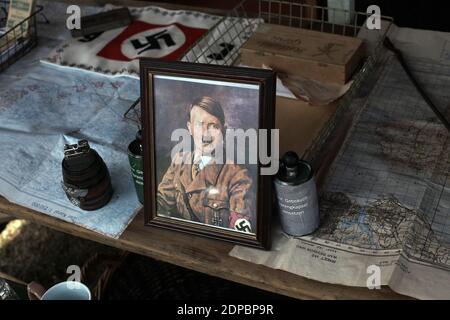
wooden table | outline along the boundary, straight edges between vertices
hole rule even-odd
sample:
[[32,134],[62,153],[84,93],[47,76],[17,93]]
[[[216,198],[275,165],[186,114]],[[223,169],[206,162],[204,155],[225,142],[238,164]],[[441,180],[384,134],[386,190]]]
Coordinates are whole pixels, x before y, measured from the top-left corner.
[[8,222],[10,219],[11,221],[11,216],[5,214],[1,214],[0,212],[0,224],[2,224]]
[[377,290],[328,284],[308,279],[286,272],[254,264],[231,257],[227,255],[234,245],[222,242],[157,228],[144,226],[144,222],[142,212],[137,215],[119,239],[113,239],[35,211],[11,203],[0,196],[0,213],[8,214],[17,218],[29,220],[66,233],[132,252],[225,279],[276,293],[300,299],[403,299],[407,298],[398,294],[386,287]]

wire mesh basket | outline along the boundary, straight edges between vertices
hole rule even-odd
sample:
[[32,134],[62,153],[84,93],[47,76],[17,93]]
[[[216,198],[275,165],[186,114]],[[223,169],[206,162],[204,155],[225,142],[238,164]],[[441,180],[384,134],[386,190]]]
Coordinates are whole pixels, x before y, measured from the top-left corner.
[[[239,49],[249,39],[260,23],[269,23],[353,37],[357,37],[365,28],[366,21],[370,18],[371,14],[367,13],[300,3],[299,1],[252,0],[244,0],[237,5],[225,16],[207,33],[197,40],[180,60],[193,63],[202,63],[226,65],[236,65],[239,61]],[[303,157],[317,167],[323,154],[325,144],[333,134],[337,126],[348,113],[350,104],[368,75],[372,73],[383,51],[383,42],[393,21],[392,17],[383,16],[379,17],[388,27],[377,30],[371,30],[371,39],[373,48],[352,78],[353,82],[349,90],[339,101],[336,111],[307,149]],[[140,124],[139,111],[139,98],[125,113],[126,118]]]
[[[367,20],[371,17],[371,13],[353,11],[307,4],[297,0],[286,1],[264,0],[244,0],[237,5],[207,33],[202,36],[180,60],[189,62],[228,65],[236,64],[239,56],[239,49],[252,34],[261,23],[267,23],[312,30],[346,36],[356,37],[364,27]],[[375,33],[379,43],[383,40],[386,34],[386,29],[371,30],[371,34]],[[393,21],[392,17],[383,16],[379,18],[389,22]]]
[[32,14],[18,24],[6,31],[6,23],[7,21],[9,5],[9,1],[0,1],[0,29],[6,32],[0,34],[0,72],[1,72],[11,65],[37,45],[38,40],[37,31],[37,14],[43,10],[43,7],[38,5]]

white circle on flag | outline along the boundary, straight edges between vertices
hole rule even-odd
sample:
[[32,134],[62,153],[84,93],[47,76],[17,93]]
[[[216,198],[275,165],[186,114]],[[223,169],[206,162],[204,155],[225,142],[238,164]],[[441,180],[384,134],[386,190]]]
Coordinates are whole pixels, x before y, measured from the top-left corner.
[[128,39],[122,42],[121,49],[122,53],[130,59],[134,59],[140,57],[162,58],[170,54],[180,48],[185,43],[186,38],[182,30],[181,30],[175,25],[171,25],[163,27],[154,28],[135,34]]

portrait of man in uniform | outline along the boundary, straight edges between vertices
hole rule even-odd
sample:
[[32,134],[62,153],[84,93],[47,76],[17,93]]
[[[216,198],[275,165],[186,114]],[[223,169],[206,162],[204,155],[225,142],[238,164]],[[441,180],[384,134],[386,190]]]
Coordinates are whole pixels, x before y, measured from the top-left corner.
[[271,70],[234,67],[196,63],[174,62],[151,59],[140,59],[141,81],[141,121],[143,129],[143,155],[144,217],[146,225],[266,249],[270,248],[270,240],[272,201],[272,176],[278,171],[278,130],[274,128],[276,74]]
[[225,153],[225,147],[226,113],[219,99],[206,95],[201,95],[187,104],[185,125],[193,141],[192,150],[184,151],[172,155],[172,160],[163,174],[157,189],[157,206],[158,214],[208,225],[235,230],[241,232],[254,233],[255,220],[255,172],[250,173],[248,167],[230,160],[220,161],[215,156],[218,151]]

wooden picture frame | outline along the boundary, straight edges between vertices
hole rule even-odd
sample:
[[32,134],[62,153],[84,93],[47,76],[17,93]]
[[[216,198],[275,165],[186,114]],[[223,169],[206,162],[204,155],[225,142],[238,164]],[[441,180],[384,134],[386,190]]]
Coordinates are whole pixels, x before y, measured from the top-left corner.
[[[220,145],[224,151],[232,150],[225,148],[225,139],[215,133],[230,132],[229,124],[234,121],[234,128],[240,124],[245,128],[266,129],[268,133],[267,150],[271,150],[270,135],[274,125],[274,111],[276,78],[274,72],[270,70],[165,61],[143,58],[140,62],[141,97],[144,155],[144,213],[146,225],[166,228],[249,246],[268,249],[270,245],[270,227],[272,207],[272,187],[271,176],[260,175],[261,162],[250,164],[238,164],[224,160],[223,164],[205,155],[204,150]],[[193,145],[191,151],[173,152],[175,142],[169,138],[170,129],[174,133],[177,128],[188,131]],[[170,160],[166,160],[171,146]],[[259,135],[257,147],[259,153]]]

